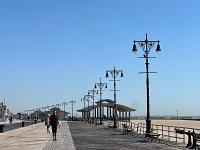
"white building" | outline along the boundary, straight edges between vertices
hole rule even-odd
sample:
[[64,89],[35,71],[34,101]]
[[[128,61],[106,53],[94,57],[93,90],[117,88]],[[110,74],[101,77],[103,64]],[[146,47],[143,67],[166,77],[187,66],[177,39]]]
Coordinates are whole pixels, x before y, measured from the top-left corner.
[[7,109],[7,108],[5,104],[6,103],[0,102],[0,121],[6,121],[9,116],[9,109]]

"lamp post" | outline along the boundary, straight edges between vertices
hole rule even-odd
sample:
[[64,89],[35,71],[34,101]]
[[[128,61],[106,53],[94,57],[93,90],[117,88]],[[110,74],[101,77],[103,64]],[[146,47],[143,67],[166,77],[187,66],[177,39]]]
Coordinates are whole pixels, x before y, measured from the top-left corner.
[[146,73],[146,80],[147,96],[147,110],[146,127],[146,133],[150,133],[151,131],[151,125],[150,114],[150,110],[149,93],[149,73],[157,73],[155,72],[149,72],[149,68],[148,67],[149,65],[148,58],[157,58],[155,57],[149,57],[149,53],[152,47],[157,43],[157,45],[156,52],[160,52],[161,51],[159,42],[160,43],[159,39],[158,41],[149,41],[147,37],[147,33],[146,35],[146,39],[143,41],[136,41],[134,40],[133,50],[132,48],[133,53],[136,53],[137,51],[136,44],[137,44],[142,48],[144,53],[143,57],[138,57],[141,58],[145,58],[146,60],[146,72],[140,72],[142,73]]
[[72,105],[72,122],[73,120],[73,104],[77,102],[75,101],[71,100],[73,101],[68,102]]
[[177,116],[177,120],[178,118],[178,110],[176,110]]
[[66,116],[65,105],[69,105],[68,104],[67,102],[63,102],[62,104],[64,107],[64,120],[66,120]]
[[89,95],[84,95],[84,98],[87,102],[88,100],[88,112],[87,116],[88,122],[90,118],[89,105],[89,99],[92,98],[92,95],[87,94]]
[[84,111],[83,116],[85,120],[85,99],[86,98],[81,98],[81,102],[82,100],[84,103]]
[[100,93],[100,125],[102,125],[102,112],[101,108],[102,102],[101,103],[102,97],[102,90],[104,87],[107,88],[107,83],[102,83],[101,79],[100,77],[100,82],[99,83],[95,83],[95,87],[94,87],[96,90],[97,86],[98,86],[100,90],[99,89]]
[[106,73],[106,77],[109,77],[109,72],[111,74],[114,79],[115,80],[110,80],[113,81],[114,81],[114,108],[113,119],[114,123],[113,128],[117,128],[117,122],[116,124],[117,116],[117,112],[116,97],[116,81],[120,81],[115,79],[117,78],[116,77],[120,74],[118,73],[121,73],[121,77],[123,77],[123,71],[121,70],[116,70],[114,65],[114,70],[107,70]]
[[88,95],[91,94],[92,94],[93,102],[93,114],[92,121],[94,124],[94,115],[95,117],[94,112],[94,95],[97,94],[98,94],[98,90],[93,90],[95,89],[91,90],[88,90]]

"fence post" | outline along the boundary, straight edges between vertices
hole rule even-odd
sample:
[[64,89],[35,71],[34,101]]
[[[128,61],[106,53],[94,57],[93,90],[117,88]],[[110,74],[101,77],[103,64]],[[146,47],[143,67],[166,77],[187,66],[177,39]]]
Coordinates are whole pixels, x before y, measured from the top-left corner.
[[169,126],[168,127],[168,139],[170,142],[170,137]]

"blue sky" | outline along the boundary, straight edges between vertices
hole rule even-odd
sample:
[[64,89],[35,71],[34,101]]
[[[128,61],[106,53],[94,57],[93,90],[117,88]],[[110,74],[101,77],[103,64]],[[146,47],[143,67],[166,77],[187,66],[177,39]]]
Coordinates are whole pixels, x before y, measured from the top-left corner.
[[[78,0],[70,1],[62,0],[58,1],[50,0],[28,0],[14,0],[6,1],[0,0],[0,56],[1,60],[0,67],[1,74],[0,83],[0,100],[5,99],[8,106],[13,112],[17,112],[72,100],[76,100],[75,109],[80,109],[83,105],[80,100],[88,91],[94,87],[94,83],[99,82],[99,78],[102,77],[103,82],[107,82],[109,87],[103,94],[103,98],[109,98],[113,99],[113,92],[109,91],[113,89],[113,83],[105,78],[106,69],[111,70],[115,65],[117,69],[124,71],[124,77],[117,84],[117,88],[122,91],[117,93],[117,102],[138,109],[133,115],[146,115],[146,79],[145,75],[138,75],[138,72],[145,71],[145,61],[137,58],[143,55],[142,49],[138,49],[138,54],[132,54],[132,40],[144,40],[147,32],[150,40],[160,40],[162,52],[158,54],[152,49],[150,55],[158,58],[150,60],[150,71],[157,71],[157,74],[150,75],[150,99],[151,115],[176,115],[176,110],[179,110],[179,115],[199,115],[200,95],[199,90],[200,82],[199,78],[200,74],[199,67],[200,63],[199,58],[200,53],[199,42],[200,28],[199,8],[200,2],[197,0],[190,1],[182,0],[170,0],[166,1],[154,0],[150,1],[140,0],[142,1],[130,0],[123,1],[117,0],[103,0],[99,1],[87,0]],[[66,110],[71,111],[71,107],[68,105]]]

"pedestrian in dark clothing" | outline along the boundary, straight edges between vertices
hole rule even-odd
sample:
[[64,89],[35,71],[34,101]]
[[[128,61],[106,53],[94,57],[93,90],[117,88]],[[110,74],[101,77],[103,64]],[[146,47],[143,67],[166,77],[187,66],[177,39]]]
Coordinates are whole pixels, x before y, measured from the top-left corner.
[[58,116],[56,115],[56,111],[53,111],[53,113],[50,117],[50,124],[52,127],[53,141],[54,141],[58,140],[56,139],[57,127],[59,125]]

